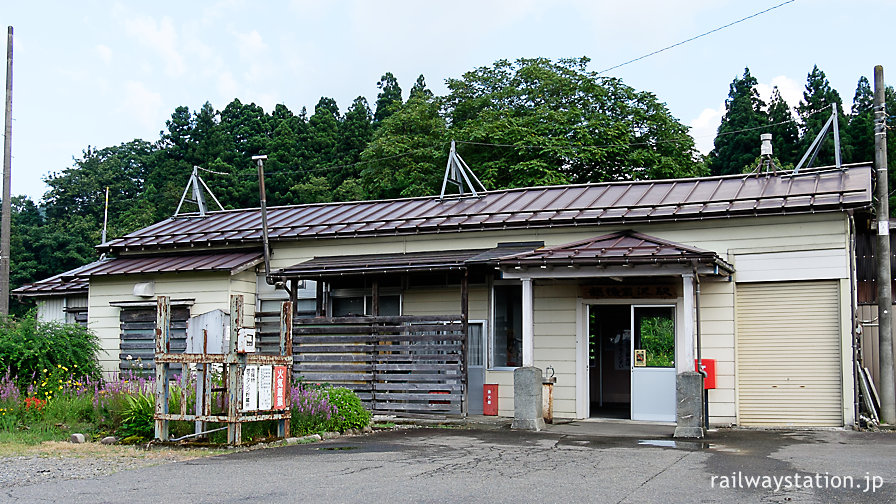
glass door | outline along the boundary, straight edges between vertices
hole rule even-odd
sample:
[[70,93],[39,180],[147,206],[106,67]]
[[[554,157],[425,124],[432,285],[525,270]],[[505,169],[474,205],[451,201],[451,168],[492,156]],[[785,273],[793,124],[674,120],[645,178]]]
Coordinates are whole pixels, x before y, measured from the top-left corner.
[[631,387],[631,419],[636,420],[659,421],[676,422],[676,376],[674,359],[675,353],[675,305],[663,306],[632,305],[631,317],[632,336]]

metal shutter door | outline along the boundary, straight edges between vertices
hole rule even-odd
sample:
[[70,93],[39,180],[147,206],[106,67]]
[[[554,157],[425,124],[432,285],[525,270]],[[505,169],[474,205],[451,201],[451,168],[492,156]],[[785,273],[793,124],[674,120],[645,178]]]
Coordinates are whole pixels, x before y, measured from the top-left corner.
[[738,413],[739,424],[747,426],[842,426],[840,318],[839,290],[837,281],[804,281],[779,283],[737,284],[736,301],[737,339]]

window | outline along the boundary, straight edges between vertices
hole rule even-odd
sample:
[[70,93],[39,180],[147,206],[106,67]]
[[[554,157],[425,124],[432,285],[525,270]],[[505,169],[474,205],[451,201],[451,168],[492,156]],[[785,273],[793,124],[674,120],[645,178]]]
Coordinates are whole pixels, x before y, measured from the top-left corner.
[[674,307],[636,307],[634,309],[634,321],[635,337],[634,346],[635,350],[643,350],[645,358],[644,367],[674,367]]
[[[373,300],[371,295],[351,295],[341,296],[342,293],[333,291],[332,298],[332,315],[336,317],[345,316],[355,316],[372,315],[372,310]],[[399,294],[393,295],[380,295],[379,300],[379,315],[388,316],[396,316],[400,315],[401,298]]]
[[504,367],[517,367],[522,365],[522,285],[495,285],[493,292],[493,319],[492,358],[491,367],[497,368]]

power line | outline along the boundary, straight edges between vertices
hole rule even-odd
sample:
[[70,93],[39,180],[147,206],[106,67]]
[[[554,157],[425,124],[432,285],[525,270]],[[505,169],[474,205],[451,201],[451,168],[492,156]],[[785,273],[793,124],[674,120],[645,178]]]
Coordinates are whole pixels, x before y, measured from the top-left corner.
[[714,29],[655,51],[602,70],[597,73],[598,75],[627,65],[682,45],[735,25],[773,10],[795,1],[796,0],[788,0],[764,10],[750,15]]

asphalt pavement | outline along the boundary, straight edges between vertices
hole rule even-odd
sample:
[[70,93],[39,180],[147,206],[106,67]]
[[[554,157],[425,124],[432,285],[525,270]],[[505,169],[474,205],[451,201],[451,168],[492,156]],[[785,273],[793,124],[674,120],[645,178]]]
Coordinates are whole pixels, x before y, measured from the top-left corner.
[[[786,503],[831,502],[896,502],[896,433],[866,433],[843,430],[793,431],[720,430],[699,441],[675,441],[661,430],[641,429],[622,423],[610,427],[576,422],[558,425],[540,433],[513,431],[504,425],[440,428],[405,428],[314,443],[248,451],[125,471],[92,479],[60,481],[0,490],[0,501],[22,503],[63,502],[157,504],[181,503],[308,502],[320,503],[365,502],[392,503],[579,503],[686,503],[717,502]],[[616,435],[613,429],[633,435]]]

